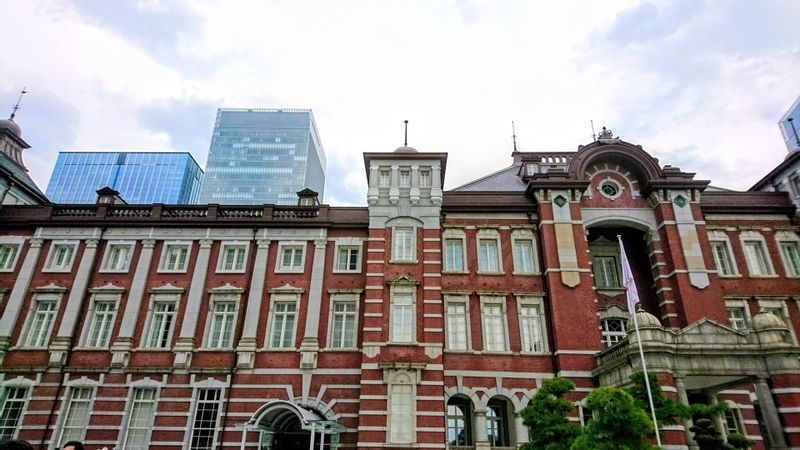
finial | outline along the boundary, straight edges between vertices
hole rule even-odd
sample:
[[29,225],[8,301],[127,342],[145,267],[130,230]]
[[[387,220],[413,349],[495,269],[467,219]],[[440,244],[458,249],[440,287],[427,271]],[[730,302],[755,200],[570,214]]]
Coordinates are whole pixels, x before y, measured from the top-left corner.
[[512,121],[512,133],[513,147],[513,151],[516,152],[517,152],[516,138],[515,129],[515,124],[513,120]]
[[405,147],[409,146],[408,145],[407,135],[408,127],[408,120],[406,120],[404,121],[405,125],[404,144]]
[[594,126],[593,124],[593,120],[590,120],[590,125],[591,125],[593,141],[597,141],[597,139]]
[[11,116],[10,114],[9,120],[13,120],[15,116],[18,109],[20,109],[20,105],[21,101],[23,95],[27,93],[26,88],[27,87],[23,87],[22,91],[20,93],[17,103],[13,106]]

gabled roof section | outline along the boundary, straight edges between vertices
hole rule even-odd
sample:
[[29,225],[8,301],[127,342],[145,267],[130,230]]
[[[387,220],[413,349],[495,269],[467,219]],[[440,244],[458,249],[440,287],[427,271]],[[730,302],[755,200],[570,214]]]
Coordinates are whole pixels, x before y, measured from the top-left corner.
[[0,153],[0,176],[8,177],[10,182],[12,182],[19,188],[43,204],[49,204],[50,202],[30,177],[26,168],[12,159],[4,153]]
[[477,191],[486,192],[499,191],[503,192],[514,191],[525,191],[526,183],[520,179],[518,173],[520,169],[520,165],[513,165],[472,181],[451,190],[452,191]]

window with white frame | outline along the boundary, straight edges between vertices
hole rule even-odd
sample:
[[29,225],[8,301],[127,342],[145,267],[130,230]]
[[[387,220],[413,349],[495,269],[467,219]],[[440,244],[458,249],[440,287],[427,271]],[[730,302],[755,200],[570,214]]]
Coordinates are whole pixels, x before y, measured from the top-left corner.
[[465,272],[464,245],[465,236],[463,231],[458,229],[447,229],[442,233],[444,255],[443,268],[444,272]]
[[504,298],[500,297],[489,297],[482,300],[483,343],[483,347],[485,351],[507,351],[505,307]]
[[294,344],[295,328],[297,312],[297,299],[293,296],[275,295],[273,299],[271,307],[272,311],[272,321],[270,335],[270,348],[293,348]]
[[221,390],[213,388],[211,389],[198,389],[195,405],[195,410],[193,418],[189,450],[212,450],[214,447],[214,440],[219,418],[221,394]]
[[38,348],[47,346],[60,299],[63,294],[52,292],[44,292],[34,294],[31,311],[29,317],[25,333],[20,342],[25,347],[33,347]]
[[390,187],[391,181],[391,174],[390,170],[382,169],[379,174],[379,187],[385,188]]
[[617,257],[613,256],[595,256],[592,258],[593,262],[593,271],[595,283],[597,288],[620,288],[621,286],[618,271],[618,266]]
[[176,313],[181,293],[153,293],[151,296],[151,306],[149,324],[144,343],[144,347],[151,348],[167,348],[171,347],[173,330],[176,319]]
[[71,270],[78,242],[64,242],[54,241],[51,245],[45,271],[54,272],[67,272]]
[[389,441],[392,443],[410,443],[414,441],[414,421],[415,414],[414,401],[414,387],[411,378],[408,374],[403,373],[394,376],[390,385],[389,394]]
[[500,238],[498,233],[493,230],[481,230],[478,234],[477,244],[478,248],[478,271],[481,273],[498,273],[502,272],[502,268],[499,247]]
[[399,172],[399,187],[404,188],[410,187],[411,185],[411,175],[410,170],[406,169],[401,169]]
[[415,232],[413,227],[394,227],[393,246],[393,255],[392,259],[395,261],[415,261],[415,241],[414,237]]
[[535,273],[535,267],[534,242],[532,236],[528,237],[521,234],[513,237],[513,255],[514,269],[515,273]]
[[221,349],[232,348],[237,312],[237,308],[241,294],[237,292],[212,292],[210,296],[210,314],[206,347],[214,349]]
[[337,246],[337,257],[336,270],[340,272],[360,272],[360,246],[345,245],[347,246]]
[[17,260],[20,244],[4,243],[0,245],[0,272],[9,272],[13,270]]
[[761,234],[753,231],[744,231],[741,236],[743,251],[750,276],[770,276],[774,274],[770,260],[766,252],[765,242]]
[[717,271],[720,276],[734,276],[739,275],[733,258],[729,240],[726,233],[722,231],[713,231],[708,234],[711,249]]
[[28,388],[24,386],[8,386],[3,389],[2,406],[0,406],[0,442],[4,442],[16,437],[23,412],[25,408],[28,395]]
[[780,252],[785,271],[787,277],[800,277],[800,242],[796,233],[784,232],[780,232],[776,237],[779,244]]
[[357,304],[357,296],[353,294],[332,294],[331,313],[331,322],[329,342],[328,347],[332,348],[347,349],[356,348],[356,334],[358,307]]
[[191,244],[187,242],[164,242],[159,268],[159,272],[166,272],[181,273],[186,272]]
[[730,435],[736,433],[745,434],[743,429],[742,424],[740,413],[740,409],[737,404],[728,401],[729,407],[724,413],[725,423],[725,429],[726,435]]
[[523,297],[519,299],[519,322],[521,330],[521,343],[523,352],[544,352],[545,350],[543,327],[543,316],[540,302],[536,299]]
[[726,309],[727,309],[727,315],[732,328],[740,331],[748,329],[748,322],[747,317],[746,310],[744,306],[734,306],[728,305]]
[[448,349],[453,350],[467,350],[469,347],[468,322],[467,308],[468,300],[468,296],[452,296],[448,295],[445,299],[446,305],[445,315],[446,323],[446,344]]
[[123,447],[124,450],[140,450],[149,448],[149,439],[154,417],[156,410],[157,388],[153,387],[138,387],[133,389],[131,397],[130,410],[128,414],[127,422]]
[[84,346],[90,348],[103,348],[108,347],[117,311],[117,307],[121,294],[117,293],[108,293],[96,292],[92,294],[91,308],[88,320],[89,325],[87,334],[84,339]]
[[107,245],[101,272],[128,272],[133,251],[133,243],[119,242],[109,242]]
[[430,188],[431,186],[431,174],[429,170],[420,170],[419,174],[420,180],[420,187],[423,188]]
[[415,307],[414,296],[412,292],[403,290],[397,290],[392,292],[391,297],[391,332],[390,341],[400,343],[410,343],[415,341]]
[[241,273],[245,271],[245,264],[248,247],[247,243],[241,242],[235,242],[233,243],[222,243],[217,268],[217,272],[230,273]]
[[91,410],[91,404],[93,397],[94,387],[74,386],[70,388],[63,421],[61,427],[61,432],[58,446],[63,446],[64,443],[71,441],[83,441],[85,431],[89,421]]
[[604,348],[610,347],[621,341],[627,337],[627,333],[626,329],[627,323],[627,319],[617,318],[608,318],[601,321],[601,337]]
[[279,258],[277,272],[293,272],[295,273],[302,272],[304,267],[304,260],[306,245],[305,243],[297,242],[291,243],[281,243],[279,246]]

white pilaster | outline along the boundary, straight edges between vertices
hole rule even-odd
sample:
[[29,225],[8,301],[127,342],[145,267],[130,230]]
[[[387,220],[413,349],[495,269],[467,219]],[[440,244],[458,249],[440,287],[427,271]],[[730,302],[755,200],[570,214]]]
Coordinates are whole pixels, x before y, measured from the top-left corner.
[[240,368],[252,368],[256,347],[256,336],[260,315],[267,269],[267,264],[269,249],[271,241],[265,239],[257,240],[257,250],[252,274],[250,282],[250,287],[246,309],[244,317],[243,331],[237,349],[237,366]]
[[43,242],[41,238],[30,238],[28,251],[18,273],[4,312],[0,320],[0,356],[6,351],[10,344],[12,331],[19,318],[19,314],[21,310],[23,301],[29,288],[36,264],[38,260]]
[[194,336],[201,307],[209,261],[211,247],[214,241],[206,238],[199,241],[200,247],[194,268],[189,291],[187,298],[186,307],[179,337],[174,350],[176,354],[174,362],[174,366],[180,368],[185,368],[189,366],[192,352],[194,348]]
[[133,346],[133,335],[138,325],[137,320],[144,294],[145,288],[154,250],[155,240],[151,239],[144,239],[141,244],[142,245],[127,301],[120,325],[119,335],[111,347],[112,355],[112,366],[119,367],[124,367],[127,363],[128,352]]
[[321,234],[320,238],[314,241],[315,250],[312,265],[312,270],[305,327],[305,332],[303,340],[301,344],[301,368],[316,368],[317,354],[319,348],[318,329],[319,331],[322,290],[325,266],[325,255],[327,242],[326,237],[327,235],[326,230],[321,230]]

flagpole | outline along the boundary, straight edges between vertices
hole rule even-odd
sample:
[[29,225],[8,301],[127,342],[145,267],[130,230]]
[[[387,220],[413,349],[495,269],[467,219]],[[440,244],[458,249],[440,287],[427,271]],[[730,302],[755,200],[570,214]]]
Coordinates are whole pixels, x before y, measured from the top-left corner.
[[[632,309],[638,301],[638,291],[635,286],[635,284],[620,235],[617,235],[619,241],[624,282],[626,293],[628,307],[633,319],[638,346],[645,382],[647,393],[657,444],[660,448],[662,445],[655,410],[643,348],[640,336],[636,311]],[[633,293],[629,289],[629,284],[634,286]],[[637,298],[630,298],[633,294]]]

